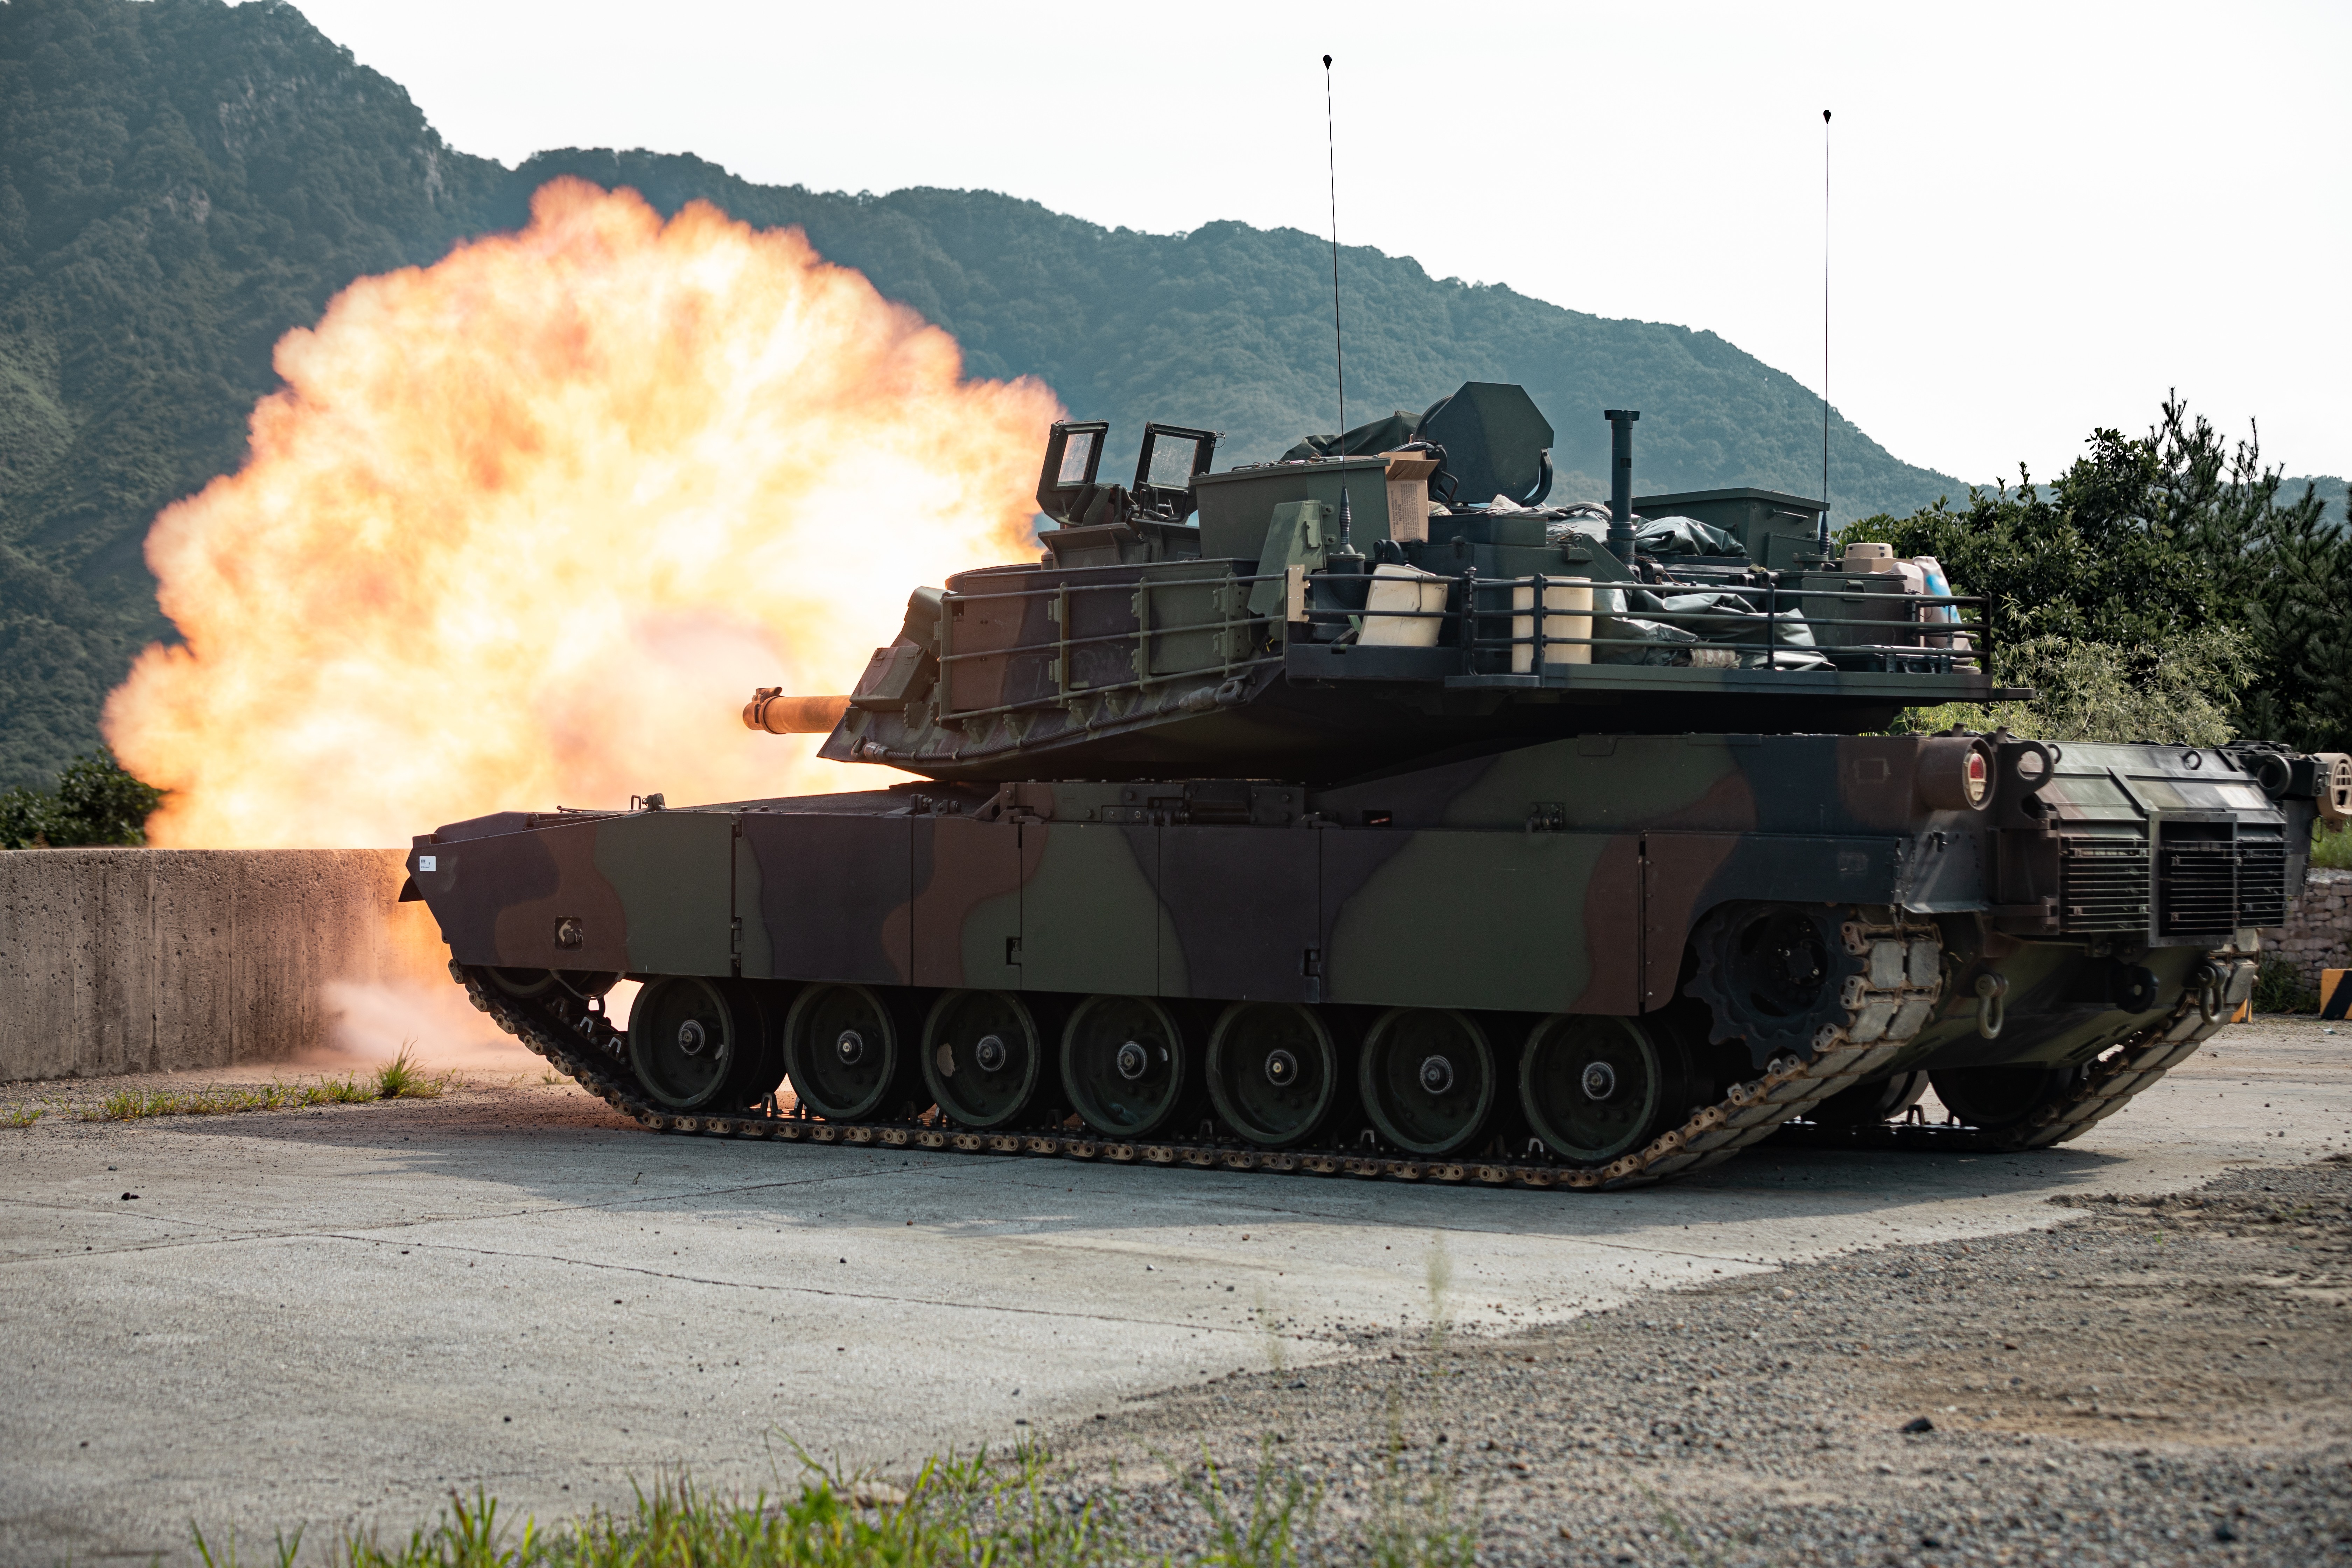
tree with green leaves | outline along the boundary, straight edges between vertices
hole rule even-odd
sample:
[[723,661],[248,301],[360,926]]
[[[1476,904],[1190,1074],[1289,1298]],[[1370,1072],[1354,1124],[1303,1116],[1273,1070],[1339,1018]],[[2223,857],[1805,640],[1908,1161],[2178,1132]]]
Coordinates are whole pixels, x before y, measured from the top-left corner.
[[121,766],[110,752],[78,757],[61,771],[57,788],[51,793],[19,787],[0,792],[0,848],[142,846],[145,843],[144,824],[167,792],[144,783]]
[[[1842,531],[1841,539],[1887,541],[1899,556],[1935,555],[1959,593],[1992,595],[2002,679],[2043,689],[2044,700],[2011,721],[2053,739],[2171,738],[2162,718],[2184,693],[2221,709],[2230,731],[2315,750],[2352,750],[2352,530],[2329,524],[2313,486],[2287,497],[2280,469],[2263,465],[2257,434],[2233,445],[2174,396],[2144,438],[2099,428],[2084,456],[2045,489],[2021,466],[2018,486],[1970,490],[1965,509],[1939,502],[1905,518],[1872,517]],[[2197,743],[2213,743],[2212,723],[2200,721]],[[2137,736],[2109,731],[2146,724]]]

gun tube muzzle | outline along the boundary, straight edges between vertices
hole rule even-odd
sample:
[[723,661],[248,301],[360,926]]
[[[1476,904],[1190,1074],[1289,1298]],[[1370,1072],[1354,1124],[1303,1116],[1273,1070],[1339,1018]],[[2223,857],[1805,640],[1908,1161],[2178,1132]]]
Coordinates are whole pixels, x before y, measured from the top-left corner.
[[847,696],[822,696],[794,697],[783,695],[781,688],[761,688],[741,711],[746,728],[778,734],[810,733],[829,734],[842,720],[850,700]]

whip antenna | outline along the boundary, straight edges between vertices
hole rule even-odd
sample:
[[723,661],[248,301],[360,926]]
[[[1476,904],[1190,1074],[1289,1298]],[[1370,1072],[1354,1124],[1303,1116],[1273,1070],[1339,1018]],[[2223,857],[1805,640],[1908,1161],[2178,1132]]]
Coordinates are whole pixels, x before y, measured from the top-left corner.
[[1822,391],[1822,496],[1824,508],[1820,527],[1820,545],[1825,556],[1829,546],[1829,512],[1830,411],[1829,392],[1830,357],[1830,129],[1832,111],[1826,108],[1822,111],[1824,129],[1823,152],[1823,371]]
[[1327,100],[1327,152],[1329,192],[1335,353],[1339,402],[1339,456],[1343,456],[1346,428],[1344,383],[1344,358],[1340,325],[1339,279],[1336,207],[1336,144],[1333,128],[1331,75],[1332,57],[1327,53],[1321,58],[1326,73]]

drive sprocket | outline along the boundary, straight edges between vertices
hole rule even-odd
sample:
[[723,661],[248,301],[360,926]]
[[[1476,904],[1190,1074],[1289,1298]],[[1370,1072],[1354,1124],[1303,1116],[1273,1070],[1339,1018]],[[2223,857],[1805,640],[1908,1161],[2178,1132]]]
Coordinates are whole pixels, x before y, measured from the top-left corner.
[[1692,935],[1696,972],[1686,989],[1710,1008],[1710,1044],[1744,1038],[1758,1066],[1789,1053],[1805,1058],[1842,1031],[1855,1030],[1855,1039],[1907,1038],[1924,1025],[1940,987],[1940,943],[1930,924],[1906,931],[1896,911],[1777,902],[1736,902],[1718,907],[1701,921]]

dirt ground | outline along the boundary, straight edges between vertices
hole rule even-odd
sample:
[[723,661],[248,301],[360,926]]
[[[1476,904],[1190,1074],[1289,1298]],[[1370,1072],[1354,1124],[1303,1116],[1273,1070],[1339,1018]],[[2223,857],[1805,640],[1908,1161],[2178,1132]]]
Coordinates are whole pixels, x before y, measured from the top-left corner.
[[1367,1348],[1369,1360],[1226,1379],[1105,1412],[1061,1440],[1083,1474],[1144,1481],[1129,1500],[1145,1539],[1179,1551],[1200,1544],[1166,1465],[1216,1459],[1229,1487],[1244,1483],[1264,1452],[1302,1470],[1323,1492],[1321,1528],[1343,1538],[1472,1521],[1478,1561],[1499,1563],[2352,1563],[2352,1165],[2320,1163],[2230,1174],[2194,1194],[2159,1199],[2064,1199],[2066,1223],[2043,1231],[1965,1243],[1906,1247],[1716,1284],[1517,1337],[1428,1334]]

